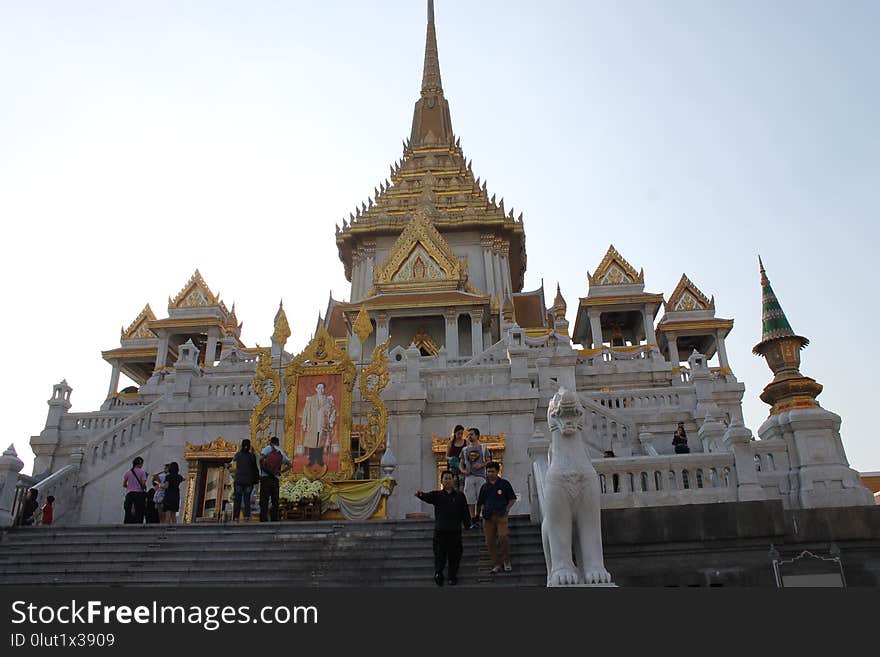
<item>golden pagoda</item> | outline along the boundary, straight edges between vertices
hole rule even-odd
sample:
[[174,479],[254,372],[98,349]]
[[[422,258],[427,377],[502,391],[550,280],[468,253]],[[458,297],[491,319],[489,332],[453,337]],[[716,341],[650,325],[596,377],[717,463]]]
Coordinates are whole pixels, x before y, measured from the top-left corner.
[[[475,175],[452,128],[449,104],[443,92],[436,36],[433,1],[429,0],[422,85],[414,110],[410,136],[404,143],[402,158],[390,166],[390,176],[374,189],[374,194],[337,227],[336,242],[347,280],[352,284],[349,304],[330,299],[323,324],[335,338],[346,338],[361,308],[368,310],[376,328],[366,348],[392,336],[391,345],[409,346],[417,335],[421,344],[441,344],[452,358],[474,356],[500,337],[500,304],[493,306],[492,299],[521,296],[526,265],[525,237],[521,213],[519,218],[489,191],[485,182]],[[537,323],[544,326],[543,297]]]

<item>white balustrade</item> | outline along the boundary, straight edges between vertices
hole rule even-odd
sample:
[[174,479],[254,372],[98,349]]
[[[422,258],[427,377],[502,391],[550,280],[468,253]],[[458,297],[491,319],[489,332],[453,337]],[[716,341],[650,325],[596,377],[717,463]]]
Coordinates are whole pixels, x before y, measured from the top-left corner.
[[[85,462],[90,471],[98,475],[109,469],[106,460],[112,458],[117,461],[121,458],[117,453],[125,447],[138,442],[138,448],[142,447],[141,438],[149,433],[154,420],[154,413],[163,401],[159,399],[146,406],[142,410],[115,426],[110,430],[92,439],[85,448]],[[130,454],[131,448],[124,451]]]
[[613,410],[624,409],[641,409],[680,408],[683,398],[690,397],[694,394],[691,389],[680,390],[665,388],[655,388],[657,389],[630,390],[623,392],[590,392],[587,397],[597,404]]
[[53,505],[53,524],[65,525],[68,518],[68,512],[75,508],[78,499],[76,486],[80,465],[68,464],[33,485],[39,492],[39,500],[43,503],[50,494],[55,498]]
[[623,508],[649,506],[668,506],[714,502],[729,502],[737,500],[737,480],[733,454],[724,453],[720,454],[699,454],[598,459],[593,462],[600,479],[602,508]]

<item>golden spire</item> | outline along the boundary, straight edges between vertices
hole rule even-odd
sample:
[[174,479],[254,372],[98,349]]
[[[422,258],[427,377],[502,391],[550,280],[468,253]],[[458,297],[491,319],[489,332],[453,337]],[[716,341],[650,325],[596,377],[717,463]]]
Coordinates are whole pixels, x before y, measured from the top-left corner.
[[439,62],[439,58],[434,18],[434,5],[433,0],[428,0],[428,21],[426,39],[425,53],[421,94],[423,96],[443,93]]
[[556,320],[564,320],[567,308],[567,304],[562,296],[560,287],[558,282],[557,287],[557,291],[552,308],[554,316]]
[[415,106],[410,143],[413,148],[429,144],[450,144],[454,141],[448,104],[443,95],[435,26],[433,0],[428,0],[428,17],[422,85],[420,97]]
[[283,348],[291,334],[291,332],[285,312],[283,308],[283,300],[279,303],[279,308],[274,320],[274,332],[272,336],[272,340],[277,343]]
[[353,330],[359,338],[362,345],[372,332],[373,329],[367,312],[365,306],[362,305],[353,325]]

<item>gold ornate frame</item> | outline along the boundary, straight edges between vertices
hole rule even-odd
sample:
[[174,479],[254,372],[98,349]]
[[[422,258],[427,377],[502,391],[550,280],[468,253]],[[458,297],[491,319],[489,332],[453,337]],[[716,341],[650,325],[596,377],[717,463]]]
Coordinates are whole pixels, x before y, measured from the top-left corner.
[[296,430],[297,389],[300,376],[327,375],[342,375],[342,397],[340,401],[339,438],[339,469],[335,472],[327,472],[326,466],[318,473],[314,473],[305,468],[300,472],[291,472],[288,476],[296,479],[302,477],[332,481],[350,480],[355,469],[351,458],[350,439],[352,416],[352,394],[356,376],[356,368],[345,350],[341,349],[323,326],[319,326],[314,337],[302,352],[293,358],[287,366],[284,373],[284,382],[287,395],[284,419],[284,432],[282,446],[286,453],[293,455]]
[[214,441],[199,445],[185,441],[184,458],[187,462],[188,472],[186,480],[186,488],[183,503],[184,512],[183,523],[193,523],[194,517],[195,491],[199,462],[204,460],[225,461],[230,461],[238,450],[238,445],[229,442],[219,435]]
[[[496,435],[481,435],[479,439],[480,444],[486,446],[490,451],[493,460],[501,466],[503,473],[504,461],[504,454],[506,447],[506,433],[502,432]],[[434,455],[437,474],[437,484],[439,489],[441,482],[441,475],[443,471],[447,469],[446,456],[447,445],[451,436],[442,436],[432,435],[432,451]]]

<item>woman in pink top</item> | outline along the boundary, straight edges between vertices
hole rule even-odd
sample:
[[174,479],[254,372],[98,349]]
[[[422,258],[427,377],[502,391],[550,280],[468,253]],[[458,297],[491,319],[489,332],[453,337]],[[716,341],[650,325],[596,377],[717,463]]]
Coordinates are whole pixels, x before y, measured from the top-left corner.
[[146,502],[146,473],[143,469],[143,458],[137,457],[133,460],[132,468],[125,473],[123,481],[123,487],[126,492],[124,503],[124,524],[143,524]]

